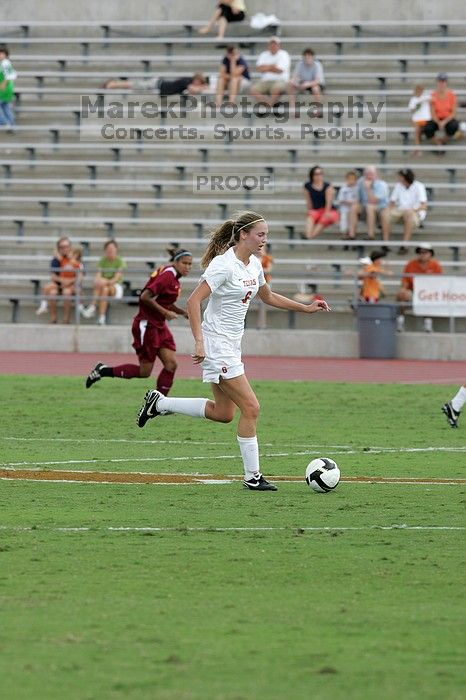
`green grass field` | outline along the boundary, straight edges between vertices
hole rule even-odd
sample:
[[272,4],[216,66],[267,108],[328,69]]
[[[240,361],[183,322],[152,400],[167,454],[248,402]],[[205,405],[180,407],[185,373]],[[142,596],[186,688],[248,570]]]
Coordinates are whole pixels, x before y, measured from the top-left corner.
[[[318,456],[333,457],[340,465],[343,477],[423,477],[431,484],[341,483],[334,493],[317,495],[302,483],[279,483],[278,493],[250,493],[238,483],[194,485],[64,483],[0,480],[0,660],[2,697],[8,700],[123,700],[256,700],[463,699],[465,683],[464,567],[465,517],[465,484],[436,484],[435,479],[466,477],[466,419],[456,431],[449,428],[439,408],[457,387],[356,384],[258,382],[254,384],[262,406],[259,434],[264,475],[303,475],[307,462]],[[242,474],[233,425],[219,425],[178,416],[161,417],[139,430],[134,419],[149,381],[104,380],[86,392],[82,378],[0,377],[2,403],[1,468],[119,472]],[[179,380],[173,390],[176,395],[209,395],[209,389],[197,381]]]

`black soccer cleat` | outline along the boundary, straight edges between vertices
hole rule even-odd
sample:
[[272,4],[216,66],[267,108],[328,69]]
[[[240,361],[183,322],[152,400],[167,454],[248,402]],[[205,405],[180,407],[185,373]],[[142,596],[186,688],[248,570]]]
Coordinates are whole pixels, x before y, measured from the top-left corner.
[[451,402],[447,402],[442,406],[442,410],[446,417],[449,424],[452,428],[458,428],[458,420],[460,413],[454,410]]
[[163,398],[163,394],[156,390],[151,390],[146,393],[144,403],[138,414],[137,420],[137,424],[141,429],[149,419],[154,418],[161,414],[161,412],[157,410],[157,405],[160,398]]
[[245,487],[253,491],[278,491],[277,487],[273,484],[269,482],[260,474],[258,478],[254,477],[248,480],[244,479],[243,483]]
[[90,388],[93,384],[102,379],[101,370],[107,366],[102,363],[98,363],[88,376],[86,380],[86,388]]

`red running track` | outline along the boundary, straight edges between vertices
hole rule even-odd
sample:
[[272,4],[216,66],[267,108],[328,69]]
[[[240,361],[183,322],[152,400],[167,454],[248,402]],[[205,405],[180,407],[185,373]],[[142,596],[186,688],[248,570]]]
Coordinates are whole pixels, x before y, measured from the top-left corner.
[[[420,383],[461,385],[466,381],[466,361],[384,360],[371,360],[328,358],[305,358],[246,356],[244,360],[247,374],[250,379],[314,381],[368,382],[416,384]],[[63,376],[76,375],[86,376],[98,361],[102,361],[111,366],[129,362],[134,363],[136,359],[134,354],[29,352],[0,352],[0,374],[41,375]],[[200,369],[194,366],[190,357],[179,355],[177,377],[200,379]]]

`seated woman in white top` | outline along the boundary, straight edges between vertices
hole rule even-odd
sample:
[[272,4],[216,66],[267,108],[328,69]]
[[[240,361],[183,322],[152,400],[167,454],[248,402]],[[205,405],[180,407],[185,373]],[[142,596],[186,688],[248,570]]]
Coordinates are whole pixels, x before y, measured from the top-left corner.
[[[410,241],[413,229],[420,227],[426,216],[427,210],[427,196],[424,184],[416,180],[414,172],[410,169],[406,168],[399,171],[398,174],[399,181],[395,186],[390,197],[389,204],[389,223],[403,223],[404,230],[403,235],[403,243]],[[399,248],[398,253],[403,254],[407,252],[407,248],[404,245]]]

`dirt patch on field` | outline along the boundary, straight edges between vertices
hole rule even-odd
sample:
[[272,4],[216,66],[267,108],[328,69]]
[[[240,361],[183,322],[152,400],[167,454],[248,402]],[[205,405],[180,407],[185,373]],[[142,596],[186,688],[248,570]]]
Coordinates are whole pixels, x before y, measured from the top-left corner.
[[[153,484],[174,485],[230,483],[236,481],[242,481],[242,476],[238,475],[184,474],[164,474],[132,472],[109,472],[54,470],[14,469],[0,469],[0,479],[11,480],[28,480],[37,481],[94,483],[137,484]],[[384,483],[429,484],[466,484],[466,479],[442,479],[399,477],[384,477],[355,476],[342,478],[342,482],[351,483]],[[303,482],[304,478],[295,476],[271,476],[270,480],[278,482]]]

